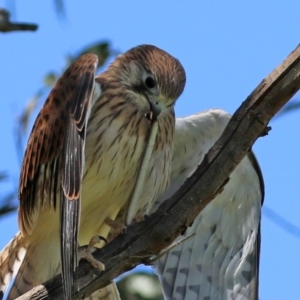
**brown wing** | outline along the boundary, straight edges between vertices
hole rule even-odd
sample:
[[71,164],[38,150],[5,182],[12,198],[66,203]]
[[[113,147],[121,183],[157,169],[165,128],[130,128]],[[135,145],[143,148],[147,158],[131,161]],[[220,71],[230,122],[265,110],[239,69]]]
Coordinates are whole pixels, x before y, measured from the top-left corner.
[[31,234],[39,214],[40,208],[46,204],[55,209],[57,205],[57,195],[61,195],[61,255],[66,298],[71,299],[70,293],[72,293],[74,283],[73,276],[77,251],[77,235],[79,216],[81,181],[83,172],[84,162],[85,130],[91,107],[91,101],[95,83],[94,76],[98,61],[97,56],[92,54],[85,54],[69,67],[58,81],[47,99],[34,124],[28,143],[23,162],[20,180],[19,197],[20,201],[19,220],[20,228],[23,234]]
[[[19,217],[20,227],[23,234],[31,234],[38,216],[39,210],[46,198],[55,209],[57,202],[56,196],[60,183],[59,179],[60,175],[59,170],[61,161],[60,156],[65,142],[66,133],[70,127],[75,126],[80,137],[83,132],[86,116],[88,110],[90,97],[93,90],[94,74],[98,60],[96,55],[90,54],[85,54],[69,67],[58,81],[48,97],[43,107],[37,117],[31,132],[24,157],[20,177],[19,194],[20,204]],[[78,197],[80,189],[78,182],[78,175],[72,181],[64,180],[64,191],[69,200]]]

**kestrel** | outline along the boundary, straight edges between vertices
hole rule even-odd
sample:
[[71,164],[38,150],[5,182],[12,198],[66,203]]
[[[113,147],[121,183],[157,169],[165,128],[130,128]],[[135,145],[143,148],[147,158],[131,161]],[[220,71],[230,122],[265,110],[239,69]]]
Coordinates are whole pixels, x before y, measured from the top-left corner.
[[[264,184],[261,171],[253,153],[249,152],[232,173],[228,182],[221,193],[197,216],[192,225],[185,232],[184,236],[196,234],[174,248],[156,262],[156,270],[162,285],[163,292],[166,300],[258,300],[258,282],[259,270],[261,206],[264,198]],[[155,211],[160,204],[174,194],[184,182],[195,170],[211,147],[221,135],[230,119],[230,115],[223,111],[214,109],[183,118],[177,118],[175,128],[170,186],[166,192],[159,196],[151,211]],[[119,300],[117,287],[113,284],[92,295],[89,299],[94,300],[100,299],[111,300]],[[184,237],[180,236],[176,241],[180,241]]]
[[[60,239],[62,250],[61,255],[65,298],[70,299],[73,292],[73,275],[75,264],[77,244],[77,230],[79,245],[86,245],[95,234],[106,237],[110,229],[106,219],[114,220],[121,209],[125,211],[126,223],[130,223],[134,217],[148,213],[157,196],[166,190],[170,180],[173,136],[175,124],[174,105],[184,88],[186,79],[184,69],[178,60],[159,48],[149,45],[143,45],[134,48],[116,58],[106,71],[95,78],[94,73],[97,66],[97,56],[90,54],[84,55],[68,68],[58,81],[47,99],[36,120],[30,135],[21,170],[19,194],[20,201],[19,216],[20,232],[1,253],[0,290],[4,291],[13,273],[21,265],[7,299],[13,299],[61,272],[60,259]],[[131,201],[136,193],[135,187],[140,175],[145,179],[138,192],[139,201]],[[148,147],[149,138],[154,119],[157,131],[152,147]],[[146,154],[149,163],[144,164]]]

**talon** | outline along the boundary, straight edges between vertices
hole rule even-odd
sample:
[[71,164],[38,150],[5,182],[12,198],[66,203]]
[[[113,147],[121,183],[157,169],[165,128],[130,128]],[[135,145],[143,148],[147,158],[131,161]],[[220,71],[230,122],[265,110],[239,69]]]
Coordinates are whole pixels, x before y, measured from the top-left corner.
[[138,214],[138,216],[137,214],[133,220],[133,223],[135,223],[149,219],[149,216],[147,214],[143,215],[144,214]]
[[119,223],[115,221],[110,218],[106,218],[105,221],[105,222],[111,229],[108,239],[108,241],[110,241],[114,239],[117,236],[122,233],[123,234],[125,234],[127,230],[127,228],[125,224],[123,223]]
[[100,236],[94,236],[92,238],[87,246],[80,247],[78,251],[78,262],[82,259],[84,259],[88,261],[92,266],[100,271],[104,271],[105,270],[105,266],[104,264],[93,257],[92,253],[95,252],[96,248],[94,246],[102,241],[106,241],[104,242],[107,243],[107,241],[104,237]]
[[111,229],[116,230],[122,230],[127,227],[122,223],[119,223],[115,221],[108,217],[108,218],[105,219],[105,222]]
[[88,245],[88,248],[86,249],[90,250],[97,244],[98,244],[102,241],[104,241],[107,245],[107,241],[104,237],[100,236],[93,236]]

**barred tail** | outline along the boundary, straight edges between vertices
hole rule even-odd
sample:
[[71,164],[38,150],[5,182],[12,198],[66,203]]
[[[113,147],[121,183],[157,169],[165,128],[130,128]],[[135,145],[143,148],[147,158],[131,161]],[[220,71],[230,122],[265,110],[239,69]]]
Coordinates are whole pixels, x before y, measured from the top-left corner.
[[0,253],[0,291],[3,296],[7,288],[10,283],[12,278],[18,270],[26,254],[26,250],[24,242],[24,238],[22,236],[20,232],[19,232]]
[[61,272],[60,265],[60,253],[59,240],[50,240],[48,235],[45,239],[41,238],[41,240],[34,242],[31,241],[22,262],[8,296],[7,300],[11,300],[15,299],[28,291],[34,287],[50,279]]

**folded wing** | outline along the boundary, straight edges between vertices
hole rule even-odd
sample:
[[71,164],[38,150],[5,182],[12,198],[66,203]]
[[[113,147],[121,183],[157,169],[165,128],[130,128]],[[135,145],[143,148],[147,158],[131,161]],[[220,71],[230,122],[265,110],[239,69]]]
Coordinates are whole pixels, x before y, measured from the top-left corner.
[[62,265],[65,287],[70,287],[66,298],[71,299],[71,290],[74,284],[73,275],[76,258],[81,184],[84,164],[85,130],[93,101],[100,95],[100,89],[95,87],[94,73],[97,67],[98,57],[92,54],[85,54],[70,66],[64,73],[54,87],[35,121],[28,143],[23,162],[20,178],[19,196],[20,200],[19,221],[20,228],[23,235],[30,235],[34,229],[41,210],[46,209],[57,209],[57,197],[61,198],[61,249]]

